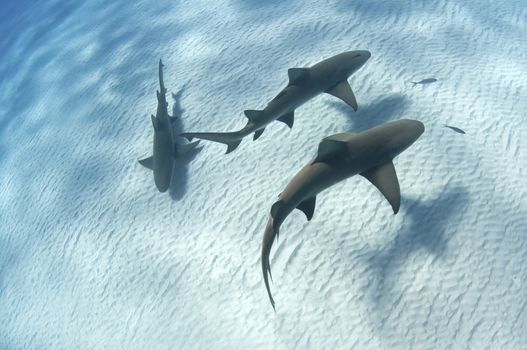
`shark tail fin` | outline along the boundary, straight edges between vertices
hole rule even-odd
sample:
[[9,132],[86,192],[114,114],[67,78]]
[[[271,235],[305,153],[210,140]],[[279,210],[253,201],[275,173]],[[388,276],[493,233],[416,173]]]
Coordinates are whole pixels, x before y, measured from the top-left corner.
[[261,264],[264,282],[265,286],[271,305],[276,313],[275,303],[270,289],[269,278],[272,280],[270,265],[270,254],[271,250],[276,234],[273,228],[273,220],[271,217],[268,222],[266,227],[262,244],[261,259]]
[[188,133],[183,133],[179,135],[186,138],[190,141],[195,138],[197,138],[226,144],[228,148],[226,154],[230,153],[238,147],[241,142],[243,137],[239,133],[233,132],[220,133],[206,132],[197,132],[193,133],[192,132]]

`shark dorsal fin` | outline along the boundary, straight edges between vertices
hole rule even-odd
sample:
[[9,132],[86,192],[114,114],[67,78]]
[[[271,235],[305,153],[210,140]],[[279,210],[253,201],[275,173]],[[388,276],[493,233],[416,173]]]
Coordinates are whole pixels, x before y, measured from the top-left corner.
[[245,110],[244,113],[250,122],[254,122],[263,116],[264,112],[260,110]]
[[305,214],[308,221],[312,219],[314,213],[316,201],[316,195],[312,197],[307,199],[301,202],[296,208],[300,210]]
[[147,158],[139,160],[139,163],[143,166],[151,170],[153,170],[154,163],[153,160],[153,156]]
[[294,85],[299,83],[306,79],[309,75],[309,69],[307,68],[291,68],[288,70],[289,84],[287,85]]
[[277,120],[282,122],[286,124],[291,129],[294,123],[294,110],[292,111],[287,113],[283,115],[279,118]]
[[329,138],[325,138],[319,145],[318,148],[317,155],[313,163],[322,162],[327,163],[331,163],[339,153],[347,148],[347,145],[345,141],[338,140]]
[[381,192],[391,205],[395,215],[399,211],[400,205],[400,189],[394,165],[392,161],[370,169],[360,174],[367,179]]
[[151,115],[151,118],[154,130],[157,132],[159,128],[159,124],[158,124],[159,122],[155,116],[153,115]]
[[356,99],[349,83],[345,80],[344,80],[332,88],[326,91],[328,93],[340,99],[350,106],[356,111],[358,107]]
[[257,140],[263,133],[265,129],[266,128],[262,128],[258,130],[254,133],[253,140]]

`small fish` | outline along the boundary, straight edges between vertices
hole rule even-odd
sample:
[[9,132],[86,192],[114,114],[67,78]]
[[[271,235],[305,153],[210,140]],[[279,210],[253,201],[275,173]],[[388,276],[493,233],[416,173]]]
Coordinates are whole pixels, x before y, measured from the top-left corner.
[[444,124],[444,127],[450,128],[452,130],[458,133],[462,134],[466,134],[465,131],[459,128],[452,126],[451,126]]
[[437,81],[437,79],[435,78],[427,78],[420,81],[416,82],[410,82],[415,85],[412,86],[416,86],[418,84],[423,85],[433,83]]

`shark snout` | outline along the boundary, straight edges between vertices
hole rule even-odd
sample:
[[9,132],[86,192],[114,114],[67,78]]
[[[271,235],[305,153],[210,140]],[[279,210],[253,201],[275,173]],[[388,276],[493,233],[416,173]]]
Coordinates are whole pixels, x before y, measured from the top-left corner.
[[406,138],[407,142],[411,144],[417,140],[425,131],[425,127],[423,123],[417,120],[403,119],[398,122],[400,122],[401,128],[399,132],[401,136],[404,135],[403,137]]
[[370,52],[367,50],[360,50],[356,53],[360,54],[360,55],[365,61],[369,59],[371,56],[371,52]]

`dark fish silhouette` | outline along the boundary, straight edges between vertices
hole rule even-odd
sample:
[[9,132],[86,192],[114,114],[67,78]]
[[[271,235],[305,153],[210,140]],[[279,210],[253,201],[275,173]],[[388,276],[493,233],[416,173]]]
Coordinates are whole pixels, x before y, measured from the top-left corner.
[[412,82],[414,81],[410,82],[415,86],[418,84],[422,85],[429,84],[436,82],[438,80],[435,78],[426,78],[428,79],[424,79],[417,82]]
[[363,66],[366,61],[371,57],[371,52],[363,50],[345,52],[322,61],[308,68],[292,68],[288,70],[289,83],[278,95],[271,100],[263,110],[247,110],[243,112],[248,119],[246,126],[240,130],[233,132],[191,132],[180,134],[190,141],[194,138],[198,138],[226,144],[228,148],[226,154],[236,149],[244,137],[254,132],[253,140],[258,139],[262,134],[267,124],[275,120],[281,121],[291,128],[294,122],[294,110],[320,93],[325,92],[339,98],[357,111],[357,102],[347,78]]
[[381,191],[392,207],[394,214],[398,212],[400,204],[400,189],[395,169],[392,160],[416,141],[424,131],[424,126],[420,121],[403,119],[395,122],[386,123],[357,134],[347,133],[336,134],[325,138],[319,145],[316,158],[300,170],[281,193],[277,202],[273,204],[262,242],[261,262],[264,281],[271,303],[274,309],[274,302],[270,290],[268,278],[271,274],[269,258],[272,245],[279,232],[280,227],[286,218],[295,208],[301,210],[306,216],[309,221],[313,217],[317,194],[340,181],[357,174],[362,175]]
[[181,145],[174,142],[173,128],[172,124],[175,118],[168,115],[168,104],[166,100],[166,89],[164,85],[162,68],[164,67],[161,60],[159,62],[159,77],[160,91],[157,91],[157,97],[158,103],[156,116],[152,115],[151,117],[154,130],[153,156],[138,161],[140,164],[152,170],[153,169],[155,185],[160,192],[164,192],[169,188],[173,170],[174,162],[177,157],[185,154],[196,147],[199,141],[187,144]]
[[463,130],[457,127],[451,126],[444,124],[444,127],[446,127],[458,133],[462,134],[466,134],[467,133]]

